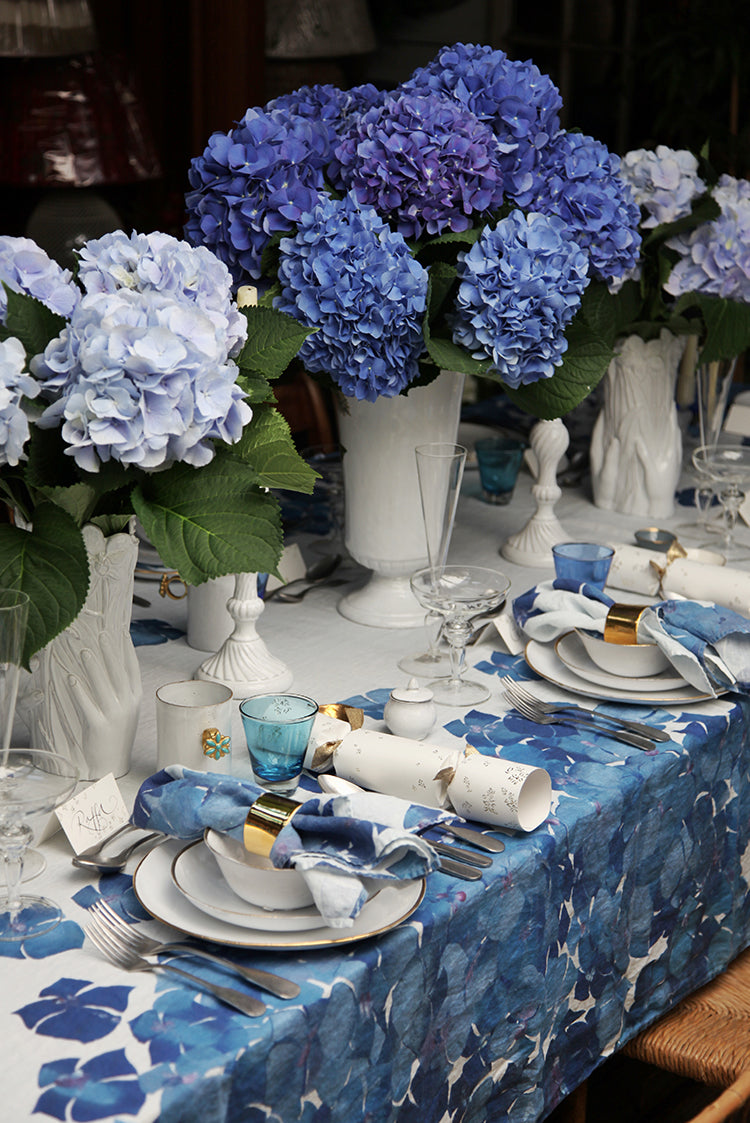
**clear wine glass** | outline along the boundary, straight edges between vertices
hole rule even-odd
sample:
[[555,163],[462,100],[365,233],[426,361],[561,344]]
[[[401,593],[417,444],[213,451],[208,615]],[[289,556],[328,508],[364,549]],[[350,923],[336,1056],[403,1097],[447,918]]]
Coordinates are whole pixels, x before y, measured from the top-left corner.
[[[457,444],[434,442],[416,446],[415,453],[429,565],[434,571],[441,571],[447,559],[467,453],[467,448]],[[429,611],[425,619],[428,641],[428,649],[403,657],[398,664],[399,668],[412,675],[431,676],[449,675],[450,671],[449,653],[441,646],[443,617],[434,611]]]
[[735,529],[740,510],[750,483],[750,446],[723,443],[700,446],[693,451],[693,463],[697,471],[704,473],[715,483],[724,512],[724,535],[721,548],[728,561],[747,556],[747,550],[737,546],[735,539]]
[[0,758],[0,853],[5,861],[6,893],[0,900],[0,941],[23,940],[47,933],[61,921],[62,913],[58,906],[45,897],[22,895],[20,885],[22,880],[24,857],[33,835],[32,823],[41,816],[50,813],[73,793],[78,780],[78,769],[66,759],[48,750],[11,748],[5,751]]
[[444,619],[443,633],[449,645],[451,666],[449,677],[433,680],[430,684],[435,702],[455,706],[471,706],[486,700],[491,694],[484,684],[464,679],[465,647],[473,631],[472,620],[477,616],[501,609],[511,582],[502,572],[475,566],[446,565],[439,571],[429,567],[416,572],[411,579],[411,587],[418,601],[426,608],[441,615]]

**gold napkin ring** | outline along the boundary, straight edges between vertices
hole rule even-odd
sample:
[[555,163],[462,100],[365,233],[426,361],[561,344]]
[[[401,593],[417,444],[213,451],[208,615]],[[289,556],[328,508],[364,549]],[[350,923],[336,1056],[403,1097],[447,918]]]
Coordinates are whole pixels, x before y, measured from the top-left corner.
[[621,645],[634,645],[638,643],[637,635],[638,627],[641,617],[648,606],[623,604],[614,604],[609,610],[605,619],[604,634],[604,641]]
[[243,838],[245,849],[250,852],[268,858],[275,840],[282,829],[291,819],[302,803],[283,796],[265,792],[250,807],[244,825]]

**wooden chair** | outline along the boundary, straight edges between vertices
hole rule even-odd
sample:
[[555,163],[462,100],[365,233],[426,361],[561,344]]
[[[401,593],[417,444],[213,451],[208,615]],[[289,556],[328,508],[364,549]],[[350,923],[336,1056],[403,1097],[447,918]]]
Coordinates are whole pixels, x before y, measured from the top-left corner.
[[750,948],[735,959],[721,975],[685,999],[668,1014],[642,1032],[624,1047],[623,1054],[672,1073],[724,1091],[695,1117],[690,1123],[722,1123],[726,1120],[750,1120]]
[[278,409],[288,422],[294,439],[299,449],[319,445],[332,445],[336,440],[324,391],[304,370],[299,369],[291,379],[274,385],[274,391]]

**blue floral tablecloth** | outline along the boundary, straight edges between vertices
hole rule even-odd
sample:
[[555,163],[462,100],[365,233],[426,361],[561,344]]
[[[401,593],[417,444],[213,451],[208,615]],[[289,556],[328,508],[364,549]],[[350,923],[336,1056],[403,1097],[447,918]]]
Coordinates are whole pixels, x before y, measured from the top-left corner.
[[[102,895],[134,923],[145,918],[125,874],[77,887],[66,911],[71,918],[46,938],[0,948],[13,977],[13,1042],[37,1087],[32,1096],[35,1118],[82,1120],[159,1120],[163,1123],[355,1123],[437,1123],[541,1120],[608,1055],[680,998],[717,973],[750,942],[748,883],[750,868],[750,703],[735,698],[676,716],[657,709],[628,707],[628,712],[668,728],[673,740],[646,753],[563,726],[538,727],[514,715],[501,717],[480,708],[448,723],[448,730],[489,754],[546,767],[553,781],[553,809],[548,821],[531,835],[506,838],[506,849],[475,884],[432,873],[422,905],[404,925],[375,939],[333,952],[261,954],[221,949],[241,961],[279,971],[301,983],[302,994],[294,1003],[268,998],[268,1013],[248,1020],[166,975],[127,976],[82,953],[84,909]],[[532,677],[523,660],[495,654],[481,668],[492,673]],[[352,700],[377,719],[389,691],[384,688]],[[195,961],[195,971],[227,979]]]

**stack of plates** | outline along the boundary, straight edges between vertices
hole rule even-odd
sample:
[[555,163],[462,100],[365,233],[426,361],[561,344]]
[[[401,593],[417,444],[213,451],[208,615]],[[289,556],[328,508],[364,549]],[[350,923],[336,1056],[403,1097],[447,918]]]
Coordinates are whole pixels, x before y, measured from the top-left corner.
[[587,654],[580,639],[573,630],[558,638],[554,645],[530,640],[525,651],[525,658],[530,667],[544,679],[571,692],[601,700],[631,702],[643,705],[662,704],[684,704],[709,699],[711,695],[700,691],[689,684],[670,667],[658,674],[643,678],[632,678],[611,674],[595,664]]
[[242,900],[227,885],[212,854],[201,840],[187,845],[182,841],[170,840],[147,853],[134,872],[133,887],[140,904],[154,918],[189,935],[227,945],[268,950],[279,949],[289,950],[325,947],[359,941],[382,933],[398,925],[414,912],[422,900],[425,889],[424,879],[383,883],[383,888],[365,903],[351,928],[329,928],[315,907],[292,910],[265,910]]

